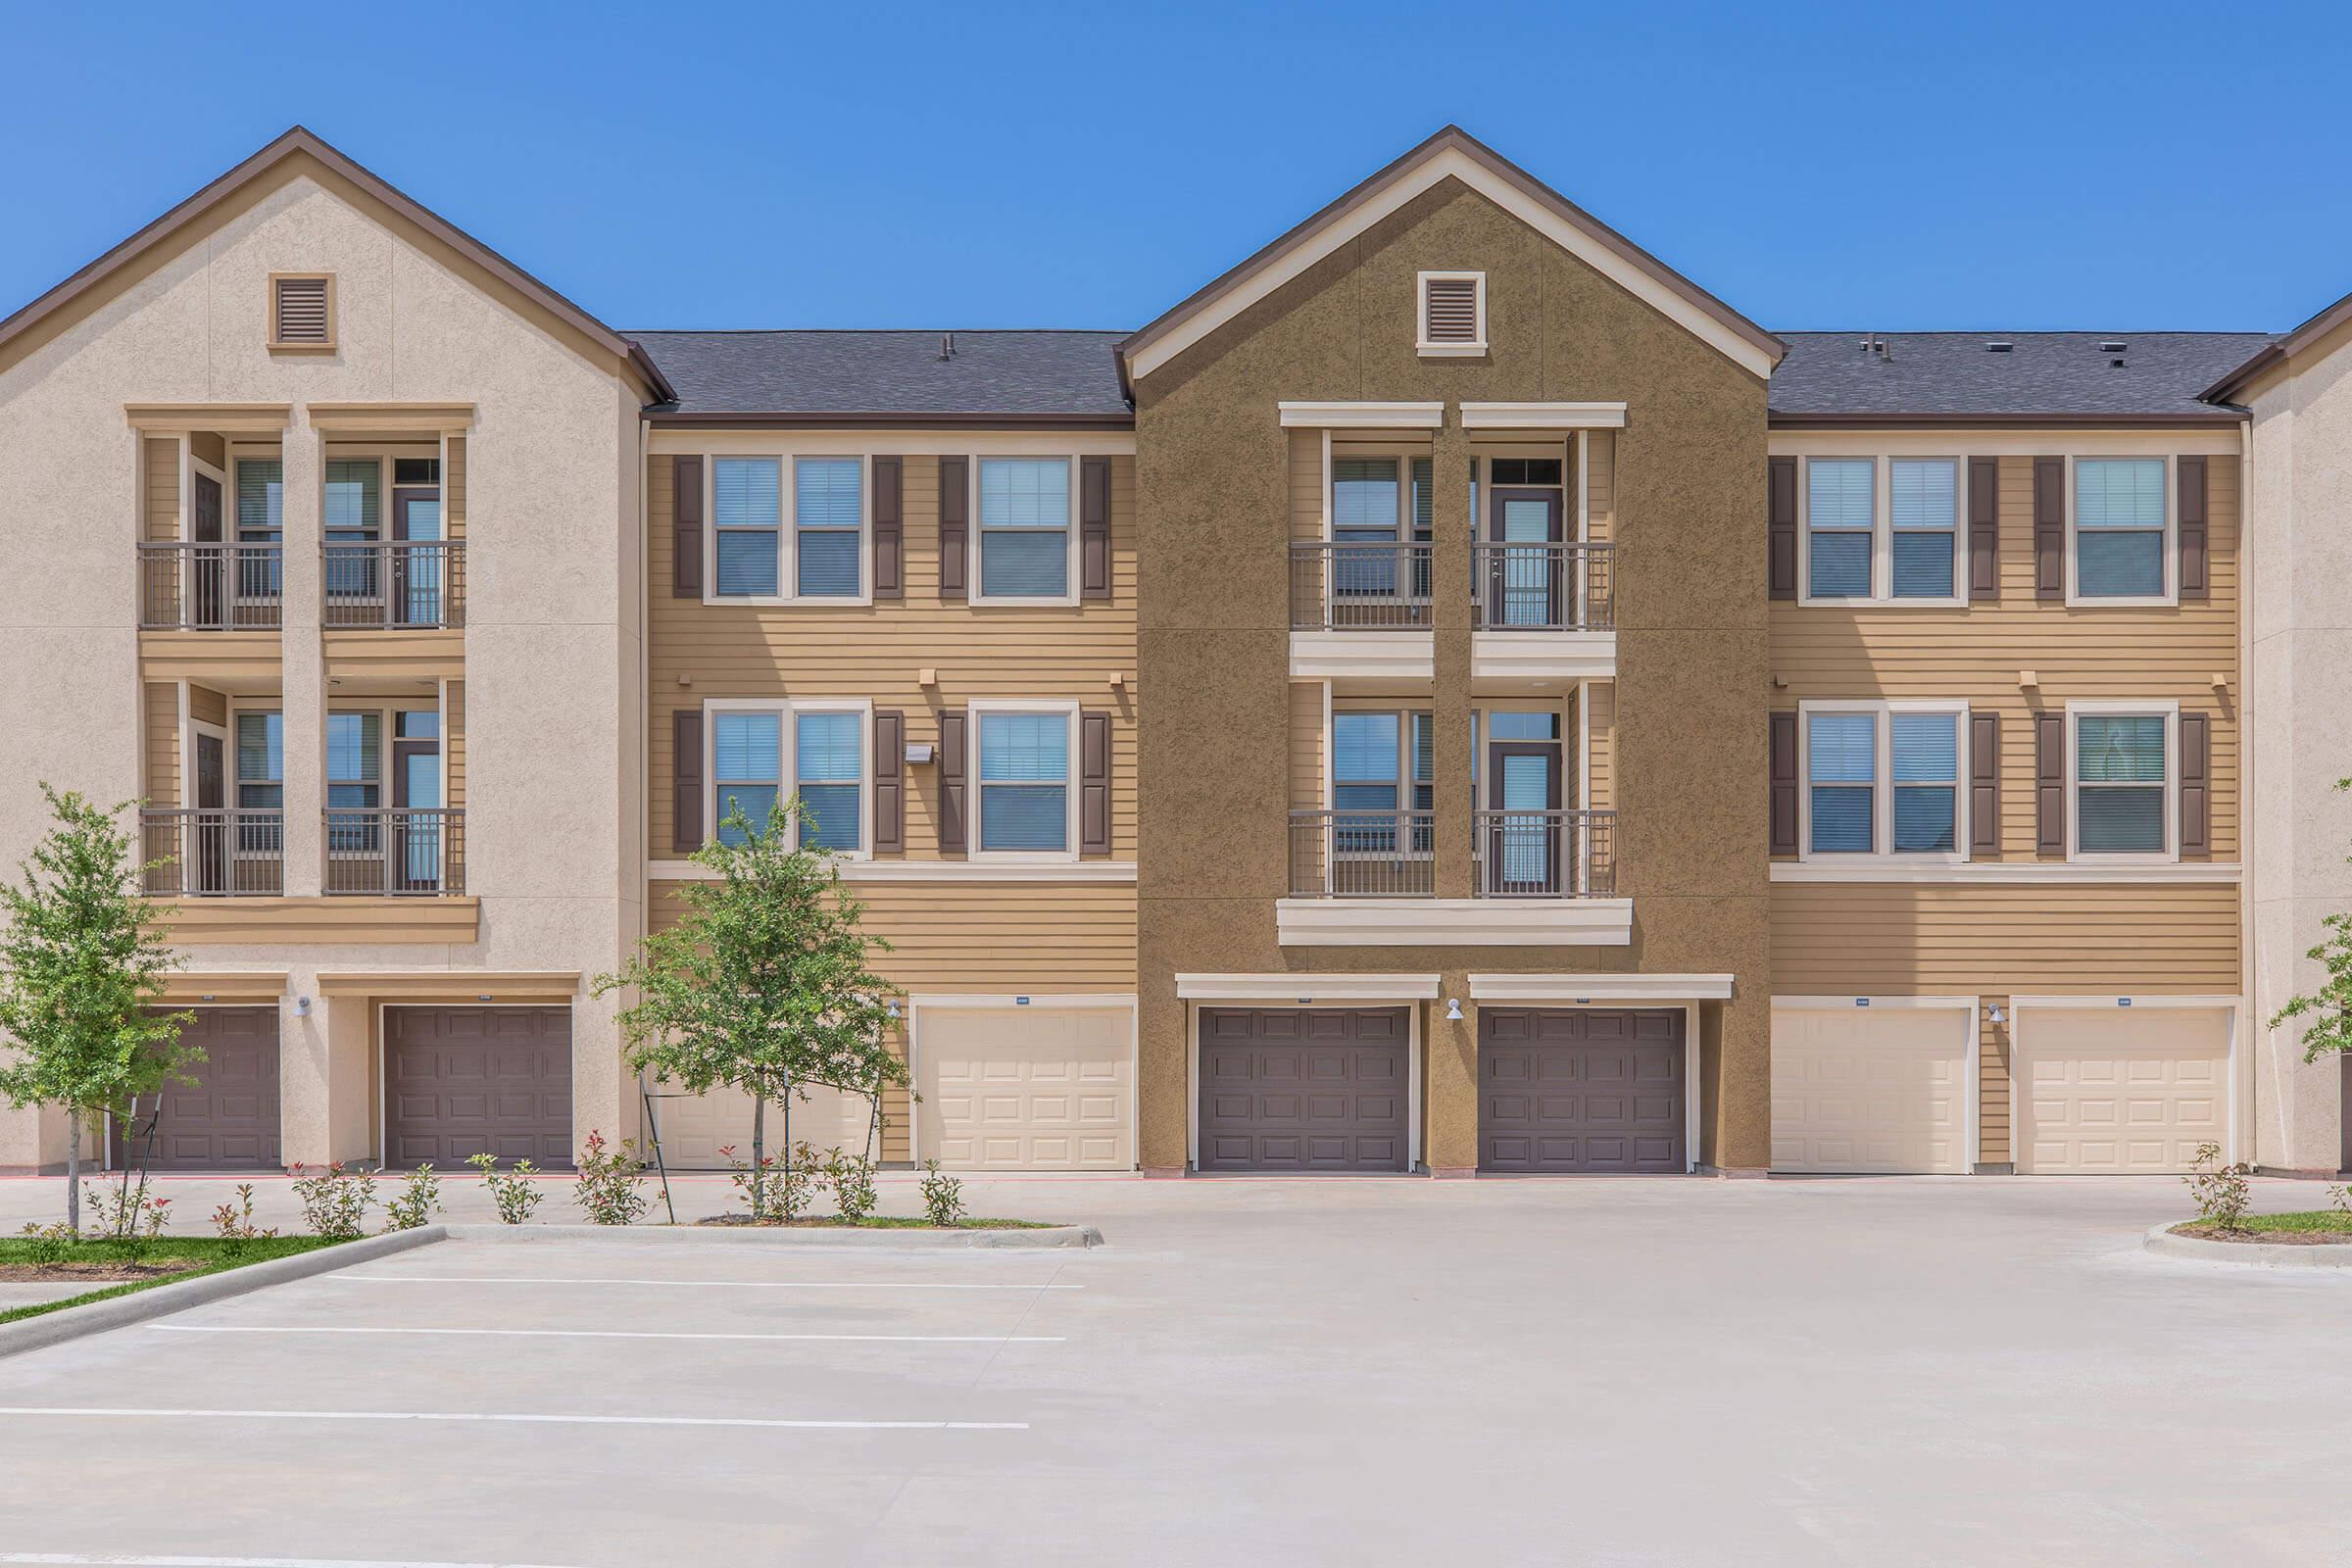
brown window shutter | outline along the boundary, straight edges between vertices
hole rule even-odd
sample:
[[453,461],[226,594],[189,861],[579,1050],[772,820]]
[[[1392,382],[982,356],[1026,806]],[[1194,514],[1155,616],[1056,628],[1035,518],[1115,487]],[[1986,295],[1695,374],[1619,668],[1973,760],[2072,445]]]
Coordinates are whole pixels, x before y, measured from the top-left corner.
[[953,709],[939,713],[939,793],[937,830],[940,851],[961,853],[967,850],[966,806],[966,742],[968,723],[966,711]]
[[1792,457],[1769,458],[1768,496],[1768,572],[1769,598],[1776,600],[1797,599],[1797,460]]
[[673,851],[689,854],[701,848],[704,842],[703,714],[699,706],[677,710],[673,714]]
[[2066,816],[2066,716],[2061,712],[2040,712],[2034,715],[2035,747],[2036,854],[2065,855],[2069,840]]
[[701,599],[704,514],[703,497],[704,460],[699,454],[674,458],[673,541],[673,597]]
[[1790,856],[1799,854],[1798,829],[1798,714],[1793,711],[1776,711],[1769,713],[1770,855]]
[[939,593],[944,600],[965,598],[969,496],[968,459],[963,457],[944,457],[939,460]]
[[904,597],[903,572],[904,491],[903,459],[893,456],[873,458],[873,481],[872,596],[876,599],[900,599]]
[[1971,600],[1996,600],[1999,596],[1998,567],[1998,460],[1993,458],[1972,458],[1968,460],[1969,559],[1969,584],[1967,597]]
[[2061,458],[2034,458],[2034,496],[2036,599],[2063,599],[2065,594],[2064,551],[2065,547],[2065,460]]
[[2207,461],[2204,457],[2183,457],[2177,461],[2178,509],[2179,597],[2183,600],[2205,600],[2209,593],[2209,547]]
[[1080,714],[1080,853],[1086,855],[1108,855],[1110,851],[1110,778],[1111,715],[1105,710],[1085,710]]
[[2182,713],[2180,718],[2180,853],[2203,856],[2211,854],[2211,753],[2209,716],[2201,713]]
[[1111,597],[1110,560],[1111,459],[1107,457],[1081,458],[1080,528],[1081,560],[1081,598],[1085,600],[1107,600]]
[[1999,751],[2000,729],[1999,715],[1993,711],[1972,710],[1969,715],[1970,759],[1969,808],[1971,828],[1969,850],[1972,858],[1997,858],[2000,848]]
[[905,719],[903,711],[878,710],[873,712],[873,772],[874,776],[873,850],[876,855],[903,855],[905,851],[905,797],[906,793]]

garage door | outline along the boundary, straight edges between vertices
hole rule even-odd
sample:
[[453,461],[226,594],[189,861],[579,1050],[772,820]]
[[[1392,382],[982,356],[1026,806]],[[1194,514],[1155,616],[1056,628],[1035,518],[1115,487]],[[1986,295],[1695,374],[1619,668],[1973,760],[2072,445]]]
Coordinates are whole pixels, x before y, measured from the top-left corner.
[[[186,1069],[193,1084],[171,1083],[157,1096],[142,1097],[129,1127],[117,1120],[110,1152],[115,1168],[141,1162],[150,1170],[281,1170],[278,1015],[274,1007],[195,1009],[195,1022],[182,1031],[182,1043],[202,1050],[207,1059]],[[147,1118],[156,1117],[150,1134]]]
[[1406,1009],[1218,1009],[1200,1012],[1199,1167],[1204,1171],[1402,1172],[1408,1168],[1409,1027]]
[[1481,1009],[1481,1169],[1496,1173],[1681,1173],[1686,1169],[1684,1015],[1680,1010]]
[[1132,1014],[1124,1008],[1096,1010],[1046,1007],[978,1009],[923,1007],[917,1000],[915,1154],[953,1168],[1130,1170],[1136,1163],[1133,1127],[1134,1060]]
[[571,1163],[571,1049],[569,1009],[563,1007],[390,1007],[383,1015],[385,1163],[399,1169],[428,1162],[440,1170],[459,1168],[471,1155],[486,1151],[505,1162],[527,1157],[540,1169],[567,1168]]
[[[741,1091],[719,1088],[699,1096],[672,1094],[657,1085],[654,1102],[664,1163],[671,1170],[728,1170],[728,1148],[747,1165],[752,1160],[753,1098]],[[763,1130],[769,1154],[778,1154],[786,1141],[809,1143],[820,1154],[832,1149],[855,1150],[869,1146],[872,1112],[870,1100],[822,1086],[809,1088],[806,1101],[796,1095],[790,1106],[788,1134],[784,1106],[771,1101]]]
[[1775,1008],[1772,1015],[1772,1169],[1796,1173],[1963,1173],[1968,1169],[1968,1033],[1971,1004],[1929,1007]]
[[2022,1173],[2147,1174],[2186,1171],[2203,1142],[2227,1145],[2229,1016],[2227,1009],[2133,1007],[2086,1009],[2020,1007],[2014,1033],[2017,1054],[2017,1169]]

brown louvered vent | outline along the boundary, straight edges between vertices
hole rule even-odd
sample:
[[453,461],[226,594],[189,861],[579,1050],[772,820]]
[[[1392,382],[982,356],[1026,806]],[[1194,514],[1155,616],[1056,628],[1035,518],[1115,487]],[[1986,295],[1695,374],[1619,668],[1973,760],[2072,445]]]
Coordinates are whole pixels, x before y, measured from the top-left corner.
[[272,278],[272,343],[280,346],[322,347],[331,345],[333,338],[330,305],[330,279],[323,275],[281,275]]
[[1483,279],[1476,276],[1431,276],[1425,280],[1423,343],[1435,347],[1470,347],[1481,343],[1480,297]]

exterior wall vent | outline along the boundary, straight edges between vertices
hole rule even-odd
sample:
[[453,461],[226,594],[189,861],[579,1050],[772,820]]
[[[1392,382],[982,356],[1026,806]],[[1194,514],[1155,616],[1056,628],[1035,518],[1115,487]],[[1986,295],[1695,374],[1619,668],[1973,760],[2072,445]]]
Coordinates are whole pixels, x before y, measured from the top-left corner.
[[1426,271],[1419,274],[1417,349],[1423,356],[1479,356],[1487,351],[1487,318],[1486,276],[1483,272]]
[[334,280],[331,273],[273,273],[270,277],[270,346],[273,349],[330,350],[334,345]]

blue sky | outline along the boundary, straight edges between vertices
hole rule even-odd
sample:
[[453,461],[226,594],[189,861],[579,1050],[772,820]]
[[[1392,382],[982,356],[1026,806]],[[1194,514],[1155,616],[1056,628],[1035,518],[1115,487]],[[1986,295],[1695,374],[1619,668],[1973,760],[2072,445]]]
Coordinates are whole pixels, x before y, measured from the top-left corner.
[[0,314],[14,310],[297,121],[618,326],[1137,326],[1449,120],[1455,122],[1770,328],[2285,328],[2352,288],[2352,115],[2344,107],[2352,7],[2051,3],[2023,6],[1352,5],[549,6],[318,7],[297,27],[285,6],[34,6],[0,0],[12,88],[0,102],[0,212],[44,218],[0,234]]

